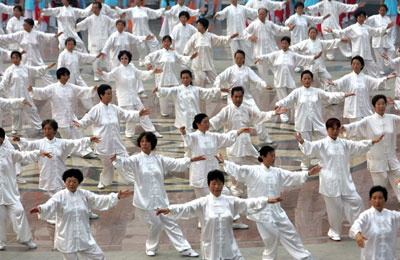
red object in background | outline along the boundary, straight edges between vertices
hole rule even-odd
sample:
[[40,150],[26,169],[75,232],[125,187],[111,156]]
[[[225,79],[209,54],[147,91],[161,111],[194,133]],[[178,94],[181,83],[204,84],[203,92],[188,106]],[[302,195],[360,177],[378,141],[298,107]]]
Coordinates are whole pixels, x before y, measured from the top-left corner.
[[[35,20],[38,20],[40,17],[40,10],[38,6],[38,2],[35,2]],[[49,21],[49,16],[43,16],[43,22],[46,22],[48,25]]]

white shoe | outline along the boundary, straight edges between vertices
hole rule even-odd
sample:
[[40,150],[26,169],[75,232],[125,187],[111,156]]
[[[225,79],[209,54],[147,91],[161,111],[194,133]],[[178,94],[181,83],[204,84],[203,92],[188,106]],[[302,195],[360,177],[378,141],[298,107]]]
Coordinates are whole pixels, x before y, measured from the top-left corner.
[[200,229],[201,229],[201,222],[198,222],[197,228]]
[[0,251],[6,250],[6,244],[5,243],[1,243],[0,246]]
[[22,243],[20,243],[26,246],[30,249],[35,249],[37,248],[37,244],[33,242],[30,240],[30,241]]
[[341,241],[341,237],[337,234],[329,229],[328,233],[328,237],[332,240],[335,241]]
[[83,156],[84,159],[95,159],[96,157],[96,155],[92,152],[89,153]]
[[163,138],[163,134],[162,136],[158,131],[153,132],[153,134],[158,138]]
[[57,224],[56,223],[56,220],[54,219],[50,219],[52,220],[46,220],[47,223],[53,225]]
[[300,166],[302,171],[308,171],[309,170],[309,166],[308,168],[302,161]]
[[133,136],[132,134],[126,133],[125,132],[125,137],[130,138],[134,137]]
[[97,82],[101,80],[99,77],[95,76],[94,79],[95,82]]
[[15,130],[12,130],[11,133],[13,135],[17,135],[19,133]]
[[21,175],[20,174],[17,178],[17,182],[20,184],[26,184],[27,182],[27,181],[23,179]]
[[190,249],[185,250],[180,252],[181,256],[197,257],[200,255],[197,252],[190,248]]
[[97,189],[104,189],[105,187],[105,185],[101,183],[99,183],[97,187],[99,188]]
[[99,215],[92,212],[90,212],[89,218],[92,219],[98,219],[99,217]]
[[245,224],[241,222],[237,222],[236,224],[235,221],[232,225],[233,229],[248,229],[248,225]]
[[148,97],[144,92],[140,92],[139,95],[139,97],[143,98],[147,98]]
[[161,111],[161,116],[164,117],[169,117],[169,114],[163,113]]
[[269,136],[265,138],[264,141],[266,144],[272,144],[273,142],[269,137]]
[[238,191],[236,190],[232,190],[231,188],[231,195],[235,197],[241,197],[242,194]]
[[289,117],[287,115],[283,114],[280,115],[281,122],[286,123],[289,121]]
[[295,70],[296,73],[298,73],[302,70],[301,69],[300,67],[296,67]]
[[383,71],[378,72],[381,74],[379,75],[385,75],[385,72]]
[[155,251],[147,250],[146,253],[147,256],[155,256],[156,254],[156,252]]

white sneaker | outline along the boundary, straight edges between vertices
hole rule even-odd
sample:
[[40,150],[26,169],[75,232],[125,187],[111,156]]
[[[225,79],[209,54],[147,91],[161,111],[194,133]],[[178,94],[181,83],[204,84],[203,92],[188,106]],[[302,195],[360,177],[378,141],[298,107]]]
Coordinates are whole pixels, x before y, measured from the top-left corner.
[[143,98],[147,98],[148,97],[144,92],[140,92],[139,95],[139,97]]
[[190,249],[185,250],[180,252],[181,256],[197,257],[200,255],[197,252],[190,248]]
[[45,221],[49,224],[54,225],[56,224],[56,220],[54,219],[49,220]]
[[381,74],[379,75],[385,75],[385,72],[383,71],[378,72]]
[[248,229],[248,225],[245,224],[241,222],[237,222],[236,224],[235,221],[232,225],[233,229]]
[[94,76],[94,81],[98,82],[99,81],[101,80],[100,77],[96,76]]
[[302,161],[300,166],[302,171],[308,171],[309,170],[309,166],[308,168]]
[[6,250],[6,244],[4,243],[0,243],[0,251]]
[[341,237],[337,234],[329,229],[328,234],[327,234],[330,239],[334,241],[341,241]]
[[285,123],[289,121],[289,117],[287,115],[283,114],[280,115],[281,122]]
[[273,142],[269,137],[269,136],[265,138],[264,141],[266,144],[272,144]]
[[99,183],[97,187],[99,188],[97,189],[104,189],[105,187],[105,185],[101,183]]
[[133,136],[132,134],[126,133],[125,132],[125,137],[130,138],[134,137]]
[[90,212],[89,218],[92,219],[98,219],[99,217],[99,215],[92,212]]
[[37,244],[36,244],[30,240],[30,241],[22,243],[20,243],[26,246],[30,249],[36,249],[37,248]]
[[202,223],[198,222],[197,227],[199,229],[201,229],[201,224]]
[[169,117],[169,114],[166,114],[161,112],[161,116],[164,117]]
[[162,136],[158,131],[153,132],[153,134],[158,138],[163,138],[163,134]]
[[156,252],[155,251],[147,250],[146,253],[147,256],[151,256],[151,257],[156,255]]
[[19,133],[15,130],[12,130],[11,133],[13,135],[17,135]]
[[302,70],[301,69],[300,67],[296,67],[295,70],[296,73],[298,73]]
[[242,194],[238,191],[236,190],[232,190],[231,188],[231,195],[235,197],[241,197]]
[[17,182],[20,184],[26,184],[27,182],[27,181],[23,179],[21,175],[20,174],[17,178]]

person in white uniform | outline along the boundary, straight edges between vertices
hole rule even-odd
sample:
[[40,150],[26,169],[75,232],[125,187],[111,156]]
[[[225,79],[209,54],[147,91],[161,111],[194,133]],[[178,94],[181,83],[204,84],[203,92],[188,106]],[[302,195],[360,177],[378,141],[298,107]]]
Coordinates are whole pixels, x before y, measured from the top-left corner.
[[0,127],[3,127],[3,116],[5,113],[5,111],[21,110],[23,109],[25,105],[32,106],[25,98],[6,98],[0,97]]
[[372,260],[387,259],[396,259],[397,238],[397,234],[400,228],[400,212],[393,210],[388,210],[384,206],[388,198],[388,193],[385,187],[379,186],[375,186],[370,189],[369,195],[371,207],[360,214],[350,229],[349,234],[351,238],[356,239],[358,245],[361,249],[361,259],[364,260],[368,259]]
[[139,122],[139,117],[147,115],[151,112],[147,109],[143,109],[139,111],[123,109],[111,103],[112,99],[112,90],[110,86],[102,83],[97,90],[100,100],[100,102],[92,108],[89,112],[84,115],[82,119],[77,121],[73,120],[75,126],[85,129],[90,125],[92,126],[93,135],[99,137],[102,141],[96,145],[95,150],[104,166],[100,175],[98,187],[100,190],[112,184],[114,176],[114,168],[110,160],[111,155],[117,154],[122,157],[128,156],[126,149],[120,134],[120,121],[121,119]]
[[[289,2],[289,1],[260,0],[248,0],[246,4],[246,8],[247,7],[254,9],[258,11],[261,9],[265,9],[265,10],[270,12],[271,21],[273,24],[275,20],[274,11],[283,10]],[[253,23],[251,21],[247,21],[249,22]]]
[[272,203],[276,203],[282,201],[282,197],[270,198],[265,197],[242,199],[222,194],[225,182],[224,173],[218,169],[208,172],[207,181],[209,189],[209,194],[195,200],[182,204],[171,205],[167,208],[157,210],[157,215],[163,217],[167,214],[174,219],[188,219],[198,217],[202,223],[201,242],[202,259],[207,260],[221,259],[240,260],[244,260],[234,237],[232,226],[232,221],[236,215],[240,214],[251,216],[262,211]]
[[[19,31],[23,31],[24,29],[23,25],[24,23],[25,18],[23,15],[23,11],[21,5],[17,5],[13,7],[13,17],[12,17],[8,20],[6,28],[7,34],[11,34]],[[13,50],[19,50],[19,47],[17,43],[11,43],[8,45],[8,49]]]
[[204,155],[188,158],[184,158],[176,159],[155,154],[152,151],[156,148],[157,142],[156,136],[150,132],[142,132],[137,139],[137,145],[141,150],[140,154],[133,155],[128,158],[114,154],[111,158],[113,164],[120,172],[122,177],[127,181],[134,184],[134,190],[133,205],[140,218],[142,223],[148,231],[148,237],[146,243],[146,254],[149,256],[155,256],[157,252],[163,229],[165,231],[175,248],[183,256],[195,257],[199,255],[191,247],[189,243],[183,235],[176,221],[167,216],[156,217],[156,210],[168,207],[169,203],[164,184],[164,179],[166,174],[172,171],[177,172],[182,172],[189,168],[190,163],[206,159]]
[[[259,63],[271,66],[274,74],[274,87],[276,90],[278,99],[280,100],[284,98],[289,94],[292,89],[296,88],[294,77],[294,71],[296,67],[306,65],[313,64],[315,60],[321,57],[322,51],[316,55],[301,55],[296,53],[289,50],[291,39],[286,36],[281,38],[281,50],[277,51],[261,56],[256,59],[256,63]],[[282,122],[288,122],[289,118],[287,113],[280,116]]]
[[361,197],[357,192],[351,176],[350,167],[350,157],[360,155],[366,153],[372,146],[383,138],[384,132],[376,139],[359,141],[354,141],[338,138],[340,131],[341,124],[339,120],[335,118],[331,118],[327,120],[326,125],[328,136],[321,140],[310,142],[303,139],[300,133],[295,135],[301,150],[305,155],[318,158],[322,167],[319,177],[319,193],[322,195],[325,202],[329,225],[328,237],[335,241],[341,241],[342,223],[345,216],[351,226],[364,209],[363,203]]
[[[389,57],[386,53],[383,53],[382,56],[383,57],[385,66],[391,69],[395,70],[396,74],[399,75],[400,71],[400,57],[393,58]],[[395,84],[395,96],[396,98],[400,97],[400,77],[396,77]],[[397,55],[400,55],[400,48],[398,48],[397,51]]]
[[[188,42],[192,35],[194,35],[197,31],[196,27],[192,25],[187,23],[190,17],[189,13],[185,11],[183,11],[179,13],[179,23],[173,27],[171,34],[172,41],[172,45],[176,52],[182,55],[184,54],[184,52],[185,44]],[[188,67],[184,66],[183,68],[190,68],[190,66]]]
[[95,9],[93,9],[94,3],[98,3],[100,4],[99,7],[101,10],[100,12],[101,14],[113,19],[117,19],[118,17],[118,15],[116,11],[114,6],[111,6],[105,3],[104,0],[97,0],[89,4],[85,9],[85,11],[90,14],[95,14]]
[[131,195],[131,191],[127,190],[116,193],[112,193],[105,195],[98,195],[90,191],[78,188],[83,179],[83,173],[78,169],[69,169],[64,172],[62,178],[65,183],[66,188],[58,192],[45,203],[30,209],[30,214],[37,213],[39,219],[45,220],[51,218],[54,214],[56,217],[56,225],[54,239],[54,248],[63,254],[63,260],[78,260],[78,253],[86,259],[95,260],[106,260],[105,255],[94,239],[90,230],[89,213],[92,209],[102,211],[108,210],[117,205],[120,199],[125,198]]
[[[14,6],[11,6],[6,4],[0,3],[0,13],[2,14],[13,15],[13,10]],[[4,26],[0,26],[0,35],[4,34],[3,27]],[[4,45],[2,47],[4,48],[8,45]]]
[[[323,118],[322,104],[337,104],[343,101],[347,97],[355,95],[353,93],[348,94],[341,92],[330,93],[323,90],[312,87],[313,79],[313,73],[308,70],[306,70],[301,73],[301,79],[302,87],[295,89],[285,98],[276,102],[276,107],[287,107],[285,108],[294,107],[295,109],[295,128],[296,132],[301,134],[304,139],[308,141],[323,139],[327,136]],[[301,168],[304,170],[308,170],[311,165],[311,157],[303,156],[301,164]]]
[[[32,88],[31,85],[28,89],[32,94],[33,99],[40,100],[49,100],[51,104],[52,114],[52,118],[58,122],[59,126],[58,132],[63,139],[80,139],[84,137],[84,134],[82,130],[77,128],[73,125],[73,121],[78,119],[75,113],[76,100],[81,98],[88,99],[96,95],[97,86],[89,88],[87,87],[82,87],[69,83],[70,73],[67,68],[62,67],[57,70],[56,75],[59,82],[50,85],[43,88]],[[85,158],[92,158],[96,157],[92,153],[92,149],[89,147],[82,149],[79,153]]]
[[[116,93],[119,107],[128,110],[142,110],[144,107],[139,97],[138,86],[140,81],[150,79],[156,73],[160,73],[161,69],[158,68],[153,71],[142,71],[137,69],[132,62],[132,54],[128,51],[124,50],[119,53],[120,66],[116,67],[109,73],[100,71],[98,72],[106,82],[115,81]],[[140,117],[140,124],[144,130],[152,132],[159,138],[163,137],[155,128],[148,115]],[[136,124],[135,120],[128,120],[126,123],[125,132],[125,136],[129,138],[133,137],[135,133]]]
[[400,164],[397,158],[396,153],[397,135],[399,131],[400,116],[392,114],[385,113],[386,111],[388,101],[385,95],[377,95],[372,98],[372,104],[375,110],[374,114],[366,117],[359,121],[349,124],[343,125],[342,129],[345,131],[345,138],[358,138],[373,139],[379,137],[382,133],[386,133],[382,140],[382,141],[373,146],[367,154],[367,165],[372,177],[373,184],[387,187],[388,181],[392,186],[394,193],[400,202],[400,188],[395,184],[395,180],[400,179]]
[[[275,161],[275,149],[269,146],[265,146],[260,149],[259,154],[258,161],[262,163],[261,165],[248,165],[240,166],[232,162],[226,161],[221,154],[215,156],[219,163],[224,165],[224,168],[228,174],[247,184],[249,198],[268,197],[273,197],[280,196],[284,187],[288,187],[299,186],[305,183],[308,177],[316,174],[321,170],[322,166],[316,166],[309,171],[293,172],[274,167]],[[281,207],[279,202],[273,205],[269,205],[263,210],[256,214],[248,216],[249,219],[255,221],[265,246],[263,253],[262,259],[277,259],[279,241],[294,259],[304,259],[313,260],[309,251],[304,248],[302,241],[296,231],[295,227],[291,222],[283,209]]]
[[352,123],[365,117],[373,114],[373,109],[370,102],[370,91],[380,89],[386,88],[386,80],[397,76],[393,73],[386,77],[376,78],[366,75],[362,71],[365,65],[363,57],[356,56],[351,59],[352,72],[335,81],[327,81],[330,86],[330,90],[335,91],[341,91],[355,94],[355,96],[347,98],[344,103],[343,116],[344,118],[348,118]]
[[26,215],[23,206],[22,206],[17,182],[15,164],[19,162],[29,163],[38,161],[40,156],[45,156],[51,159],[51,154],[43,151],[20,152],[13,149],[9,149],[4,143],[5,137],[5,132],[3,128],[0,128],[0,163],[1,161],[0,177],[0,250],[6,250],[7,218],[7,214],[10,219],[14,231],[17,235],[17,241],[31,249],[34,249],[38,246],[32,242],[32,235]]
[[240,35],[231,41],[230,44],[232,58],[234,61],[234,55],[238,49],[242,50],[247,54],[246,61],[247,64],[253,64],[254,62],[252,50],[254,45],[250,41],[243,38],[243,32],[246,28],[246,19],[253,19],[257,18],[257,10],[238,4],[236,0],[230,0],[231,4],[215,14],[214,19],[223,20],[227,20],[227,36],[237,33]]

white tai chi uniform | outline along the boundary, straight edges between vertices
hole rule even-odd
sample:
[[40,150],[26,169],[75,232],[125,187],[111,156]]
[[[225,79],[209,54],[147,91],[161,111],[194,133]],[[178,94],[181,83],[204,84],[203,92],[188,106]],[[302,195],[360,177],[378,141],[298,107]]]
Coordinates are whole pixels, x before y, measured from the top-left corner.
[[162,39],[165,35],[171,35],[173,29],[176,25],[180,24],[179,16],[180,12],[184,11],[188,12],[191,17],[196,17],[200,15],[200,10],[198,9],[195,10],[188,7],[189,6],[182,5],[182,6],[177,3],[176,5],[172,6],[170,10],[165,11],[164,16],[163,14],[164,19],[161,28],[159,35]]
[[95,151],[99,156],[104,166],[104,167],[100,175],[99,183],[107,186],[112,183],[114,175],[114,168],[110,160],[110,157],[115,154],[122,156],[127,156],[127,152],[120,135],[120,119],[129,120],[139,122],[139,111],[126,110],[112,104],[107,105],[100,101],[97,105],[96,105],[80,120],[78,122],[81,128],[86,128],[91,124],[94,137],[95,136],[100,137],[101,142],[95,144]]
[[141,151],[140,153],[129,157],[129,158],[117,156],[113,164],[121,173],[122,177],[128,181],[134,183],[133,206],[136,208],[142,223],[148,231],[148,237],[146,243],[146,251],[151,251],[156,252],[158,248],[163,230],[165,231],[171,242],[178,251],[181,252],[191,248],[190,244],[185,238],[175,220],[165,215],[156,216],[156,210],[165,208],[169,206],[169,202],[164,185],[164,176],[172,171],[178,172],[182,172],[189,168],[190,158],[175,159],[151,153],[148,155]]
[[[26,18],[27,17],[20,16],[20,18],[19,19],[14,16],[8,20],[6,28],[7,34],[11,34],[19,31],[23,31],[24,30],[23,25],[24,21]],[[13,50],[19,50],[19,47],[17,43],[11,43],[8,45],[8,49]]]
[[[313,13],[320,13],[321,16],[325,16],[329,13],[331,15],[322,22],[321,27],[323,32],[323,36],[325,40],[329,40],[334,38],[332,34],[325,31],[327,27],[331,28],[333,30],[337,30],[341,29],[339,22],[339,16],[343,13],[352,12],[358,9],[358,4],[345,4],[340,1],[332,0],[323,0],[314,5],[306,7]],[[351,52],[351,47],[350,43],[340,43],[338,46],[343,56],[347,57],[351,57],[352,53]],[[335,50],[329,50],[326,55],[329,61],[335,59]]]
[[[43,88],[33,88],[32,91],[34,100],[50,100],[52,111],[52,119],[56,120],[59,127],[58,131],[63,139],[80,139],[84,137],[84,134],[82,130],[73,125],[72,121],[78,119],[75,114],[76,98],[83,98],[87,99],[96,95],[96,91],[92,88],[81,87],[70,83],[63,84],[59,82]],[[88,147],[80,151],[81,155],[84,156],[92,152],[92,148]]]
[[[310,252],[305,249],[299,236],[294,226],[291,222],[283,209],[281,207],[279,202],[274,204],[268,204],[264,210],[247,218],[256,222],[258,230],[261,236],[265,246],[262,258],[264,260],[270,260],[277,259],[278,247],[280,242],[292,257],[296,259],[312,260]],[[307,179],[308,175],[308,171],[298,172],[293,172],[274,167],[267,168],[264,164],[251,166],[239,166],[231,162],[224,160],[224,167],[228,174],[234,177],[239,181],[246,183],[248,190],[248,198],[266,197],[271,198],[279,197],[284,187],[301,186]]]
[[356,234],[360,232],[365,237],[369,240],[364,240],[365,246],[361,250],[361,260],[365,260],[396,259],[397,237],[397,233],[400,227],[400,212],[392,210],[384,209],[381,211],[376,210],[373,206],[360,214],[360,216],[356,219],[349,232],[350,237],[354,239],[356,238]]
[[3,61],[7,61],[10,60],[11,55],[11,51],[10,51],[6,49],[4,49],[0,47],[0,73],[3,74],[4,74],[3,67]]
[[[2,14],[6,14],[12,16],[13,16],[13,10],[14,6],[7,5],[2,3],[0,3],[0,13]],[[4,26],[0,26],[0,35],[4,34],[3,27]],[[5,45],[1,47],[5,47],[8,45]]]
[[[399,75],[400,71],[400,57],[393,59],[389,57],[386,59],[384,61],[385,66],[389,67],[391,69],[395,70],[396,74]],[[395,84],[395,97],[399,98],[400,96],[400,77],[396,77]]]
[[42,9],[42,15],[47,16],[54,16],[57,20],[57,24],[58,32],[64,32],[58,37],[59,43],[59,48],[61,52],[65,47],[65,40],[69,37],[73,37],[76,41],[76,50],[82,52],[86,52],[85,46],[82,40],[78,35],[74,28],[75,25],[78,18],[83,18],[89,15],[84,9],[75,8],[71,6],[65,7],[67,6],[61,6],[63,7],[47,8]]
[[[283,107],[295,107],[295,128],[296,132],[300,133],[305,140],[312,141],[314,136],[315,140],[321,139],[327,136],[325,121],[323,118],[322,107],[323,101],[329,104],[337,104],[343,101],[346,94],[341,92],[330,93],[320,89],[311,87],[307,88],[303,86],[294,90],[286,97],[276,103],[276,106]],[[311,157],[303,156],[301,167],[310,167],[311,163]]]
[[347,38],[351,40],[352,48],[352,57],[359,55],[364,59],[365,63],[364,69],[367,70],[369,75],[373,77],[377,78],[379,69],[373,58],[371,53],[371,49],[370,38],[374,36],[379,37],[383,36],[387,31],[386,27],[371,27],[365,24],[359,24],[358,22],[343,29],[333,30],[333,34],[337,37],[342,38]]
[[[131,20],[133,25],[132,30],[132,34],[135,36],[142,36],[155,35],[151,31],[149,25],[149,19],[156,19],[160,17],[165,13],[165,9],[163,8],[156,10],[147,7],[139,6],[141,7],[135,6],[136,7],[126,9],[122,9],[116,8],[117,12],[126,13],[126,19]],[[143,66],[144,59],[146,55],[159,49],[159,42],[155,36],[153,39],[138,43],[136,46],[139,53],[139,64]]]
[[0,127],[4,127],[2,125],[3,120],[3,116],[5,113],[5,111],[20,110],[22,110],[24,107],[23,100],[24,102],[25,98],[4,98],[0,97]]
[[314,24],[318,24],[322,23],[324,19],[323,18],[322,16],[317,17],[305,15],[304,14],[300,15],[296,13],[292,15],[285,21],[285,23],[286,27],[290,22],[290,24],[295,25],[294,29],[290,32],[291,44],[295,44],[307,39],[308,39],[308,33],[309,25]]
[[[322,40],[318,39],[314,40],[310,39],[307,39],[289,47],[291,51],[297,52],[306,55],[311,55],[316,56],[322,51],[331,50],[337,48],[340,42],[340,39],[326,40]],[[332,75],[328,72],[324,63],[325,59],[323,55],[320,58],[316,60],[312,65],[308,65],[304,66],[304,70],[310,70],[313,74],[313,86],[316,87],[324,86],[328,79],[332,79]]]
[[22,110],[18,110],[12,111],[12,127],[13,131],[20,131],[22,128],[23,120],[22,116],[23,112],[26,113],[30,123],[36,131],[42,131],[41,120],[39,116],[38,111],[34,103],[32,98],[28,92],[28,88],[30,84],[30,78],[42,75],[48,70],[46,65],[38,67],[33,67],[25,65],[20,64],[19,67],[13,64],[7,68],[4,74],[3,79],[0,83],[0,90],[5,92],[8,98],[23,98],[27,100],[32,106],[24,106]]
[[235,6],[232,4],[223,9],[223,10],[217,13],[217,20],[227,20],[227,35],[230,36],[235,33],[239,33],[239,36],[235,38],[230,42],[231,52],[234,61],[234,53],[239,49],[245,52],[246,56],[246,64],[254,64],[253,55],[253,45],[251,41],[243,39],[243,32],[246,28],[246,18],[255,19],[257,16],[257,10],[238,4]]
[[[272,66],[272,70],[274,74],[274,88],[276,89],[278,100],[280,100],[284,98],[288,95],[290,90],[296,88],[294,77],[295,69],[298,66],[302,66],[309,65],[314,63],[314,56],[307,56],[298,54],[289,50],[286,51],[280,50],[258,57],[260,60],[259,64],[264,64],[267,66]],[[288,117],[288,112],[280,115],[282,121],[287,122],[289,118]]]
[[301,150],[305,155],[319,158],[322,169],[319,174],[319,193],[322,194],[325,202],[330,228],[327,236],[336,236],[340,237],[344,215],[349,223],[353,224],[355,220],[364,209],[363,203],[361,198],[357,192],[351,176],[350,167],[350,157],[360,155],[367,152],[373,144],[371,140],[355,141],[347,140],[339,138],[335,140],[328,136],[321,140],[310,142],[305,139],[303,145],[299,144]]
[[[210,119],[210,125],[213,129],[217,130],[223,126],[224,126],[224,132],[226,133],[232,130],[239,130],[244,127],[250,127],[254,125],[263,123],[267,121],[270,121],[275,114],[275,111],[266,112],[254,109],[253,107],[249,107],[243,104],[239,107],[233,104],[229,104],[222,109],[219,113]],[[241,165],[248,164],[253,164],[257,161],[258,153],[251,142],[251,137],[249,133],[242,133],[234,144],[226,149],[229,160]],[[243,183],[238,183],[234,180],[232,180],[231,190],[234,195],[239,195],[243,193],[244,186]]]
[[260,8],[264,8],[269,11],[269,14],[273,23],[275,22],[274,15],[274,11],[276,10],[280,10],[284,9],[287,3],[286,1],[279,1],[261,0],[248,0],[245,6],[249,8],[250,8],[254,9],[258,11]]
[[[250,91],[251,86],[255,86],[259,89],[264,89],[268,84],[263,80],[249,67],[245,65],[239,66],[236,64],[230,67],[229,67],[219,74],[214,82],[214,86],[217,88],[227,87],[231,89],[232,87],[240,86],[244,88],[243,104],[259,111],[259,109]],[[270,142],[268,132],[263,124],[258,124],[254,126],[260,140],[263,141]],[[232,104],[232,99],[230,94],[228,94],[228,104]]]
[[198,56],[192,60],[192,70],[194,74],[194,84],[198,86],[205,87],[207,82],[207,77],[210,81],[212,85],[213,84],[217,75],[214,65],[213,54],[213,49],[217,46],[227,44],[231,42],[230,36],[218,36],[212,33],[206,32],[202,33],[198,32],[192,36],[186,44],[184,50],[184,55],[191,55],[198,51]]
[[200,100],[208,100],[216,98],[220,92],[220,90],[215,88],[207,89],[191,85],[185,86],[182,83],[181,85],[169,88],[158,88],[157,95],[166,99],[171,98],[174,100],[175,106],[175,121],[174,125],[177,129],[185,125],[186,131],[191,132],[193,131],[192,124],[194,118],[197,114],[201,113],[200,108]]
[[63,253],[63,260],[78,260],[78,253],[87,259],[94,260],[106,260],[103,252],[97,244],[90,231],[90,226],[89,217],[91,210],[96,210],[105,211],[115,206],[119,201],[117,192],[106,195],[98,195],[92,192],[78,188],[74,193],[66,189],[62,190],[58,192],[44,204],[39,206],[41,211],[38,215],[39,219],[50,219],[55,213],[56,219],[54,242],[54,248]]
[[249,215],[257,213],[267,207],[268,203],[268,199],[263,197],[254,199],[242,199],[221,194],[218,198],[211,193],[206,196],[197,199],[183,204],[172,205],[168,207],[170,211],[169,215],[173,218],[178,219],[188,219],[198,217],[201,223],[201,251],[202,259],[207,260],[223,259],[236,260],[244,260],[234,237],[232,225],[233,221],[238,214]]
[[364,74],[362,71],[358,75],[354,72],[352,72],[339,79],[334,81],[333,89],[336,90],[351,94],[355,93],[355,96],[352,96],[345,99],[343,115],[344,118],[348,118],[352,121],[356,121],[360,119],[373,114],[373,109],[370,101],[370,97],[369,92],[373,90],[381,89],[386,87],[386,77],[379,78],[377,79]]
[[[0,35],[0,42],[7,42],[7,44],[11,42],[17,43],[21,49],[26,51],[26,54],[22,58],[22,64],[30,66],[41,66],[45,65],[40,52],[41,46],[48,43],[49,41],[56,40],[55,34],[49,33],[45,33],[32,29],[31,33],[24,30],[16,32],[11,34],[4,35]],[[46,85],[53,84],[53,79],[49,72],[47,72],[40,76]],[[35,87],[35,78],[39,76],[36,75],[32,75],[29,79],[29,84]]]
[[[118,15],[116,11],[112,7],[107,4],[103,2],[102,4],[102,8],[101,9],[100,14],[105,15],[113,19],[117,19],[118,17]],[[84,9],[87,13],[88,15],[93,14],[95,14],[92,11],[92,4],[90,4]],[[99,26],[101,26],[100,23]]]
[[389,179],[389,181],[398,200],[400,201],[400,188],[393,182],[400,178],[400,164],[397,158],[396,153],[397,135],[399,131],[400,116],[392,114],[385,114],[382,116],[376,113],[366,117],[359,121],[350,124],[344,125],[345,131],[346,129],[345,135],[347,138],[351,138],[355,137],[363,139],[376,139],[384,133],[385,135],[381,141],[375,144],[367,154],[367,165],[372,177],[374,185],[378,185],[386,187]]
[[[393,27],[386,31],[388,32],[382,36],[376,36],[372,37],[372,47],[374,51],[375,57],[378,67],[381,72],[384,72],[385,68],[383,59],[381,55],[385,53],[391,58],[395,58],[395,47],[391,38],[390,37],[391,32],[393,29]],[[386,27],[390,22],[391,24],[391,20],[387,15],[383,16],[383,17],[379,14],[368,17],[368,18],[364,23],[374,28],[382,27]]]
[[[180,54],[173,50],[169,49],[162,48],[149,54],[145,57],[144,62],[147,65],[153,65],[154,68],[161,68],[163,71],[160,73],[155,75],[155,85],[158,87],[170,87],[179,85],[178,79],[176,75],[176,65],[179,64],[186,66],[184,67],[190,66],[190,61],[191,61],[189,56],[184,56]],[[168,114],[168,99],[159,96],[160,110],[161,114]]]
[[[103,71],[103,79],[108,82],[111,81],[115,81],[116,97],[117,95],[118,105],[122,108],[128,110],[134,110],[139,111],[145,108],[144,107],[138,95],[139,87],[138,85],[141,80],[145,80],[150,79],[153,75],[153,71],[145,71],[139,70],[135,67],[132,62],[125,66],[121,64],[108,73]],[[139,122],[143,129],[146,131],[154,132],[156,130],[148,115],[140,117]],[[136,120],[127,120],[125,130],[125,135],[130,137],[134,136],[135,132],[136,124]]]
[[[253,43],[254,47],[253,52],[253,57],[257,58],[261,56],[278,50],[276,43],[271,36],[272,35],[276,36],[287,35],[289,34],[289,28],[287,27],[279,26],[267,20],[263,23],[260,19],[257,19],[249,25],[243,32],[244,39],[249,40],[251,36],[257,36],[257,42]],[[266,82],[269,82],[271,86],[273,81],[268,81],[268,74],[271,69],[270,67],[264,64],[257,63],[258,72],[260,77]]]
[[0,245],[6,245],[7,223],[7,215],[10,218],[14,232],[16,233],[18,242],[23,243],[32,240],[32,236],[28,221],[23,207],[20,200],[20,195],[18,189],[15,164],[19,162],[33,162],[37,161],[40,155],[40,151],[24,152],[9,149],[4,142],[0,147]]
[[[192,35],[193,35],[197,32],[197,28],[190,24],[182,25],[184,24],[180,23],[173,28],[170,37],[171,35],[172,41],[172,46],[175,50],[175,51],[183,56],[184,52],[185,44],[188,42]],[[182,67],[185,68],[190,68],[190,66],[188,67]]]

